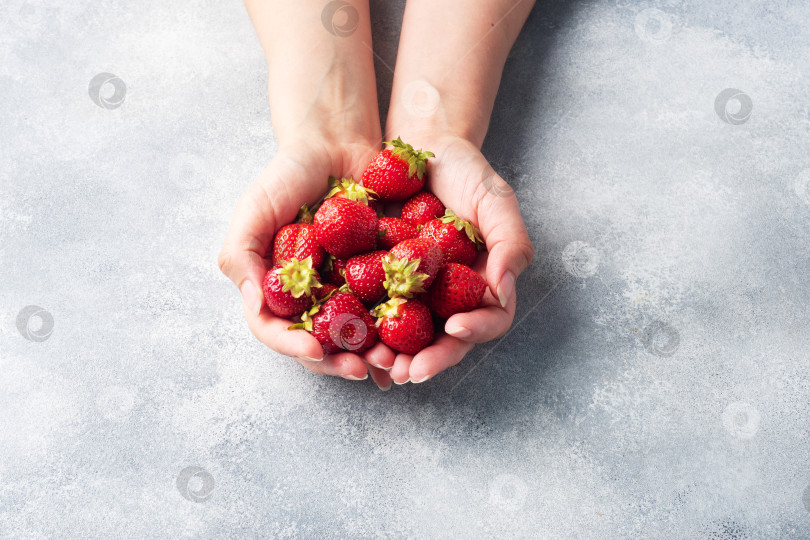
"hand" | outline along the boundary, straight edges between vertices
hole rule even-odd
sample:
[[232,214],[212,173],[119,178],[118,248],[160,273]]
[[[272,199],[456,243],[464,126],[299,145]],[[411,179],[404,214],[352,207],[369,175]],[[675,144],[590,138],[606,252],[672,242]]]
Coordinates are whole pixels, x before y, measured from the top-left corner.
[[[275,233],[280,227],[293,222],[301,205],[315,203],[327,192],[329,175],[336,175],[360,177],[366,165],[378,150],[378,142],[361,140],[345,143],[336,143],[313,136],[297,138],[282,147],[261,175],[247,190],[238,203],[224,244],[218,258],[219,267],[241,290],[244,312],[251,332],[262,342],[278,352],[292,357],[307,369],[316,373],[338,376],[352,380],[365,379],[369,371],[373,380],[382,388],[389,388],[392,380],[386,371],[366,365],[361,357],[353,353],[345,352],[324,357],[321,344],[305,330],[288,330],[291,322],[273,315],[265,305],[261,287],[264,276],[273,262],[264,260],[265,255],[272,260],[272,244]],[[379,344],[364,354],[375,362],[388,363],[393,360],[393,353]]]
[[485,242],[488,253],[480,255],[474,269],[482,275],[488,284],[481,307],[471,312],[454,315],[447,320],[444,333],[438,334],[435,342],[415,355],[397,354],[391,363],[377,363],[378,359],[385,360],[387,356],[377,350],[370,361],[378,367],[390,369],[391,378],[398,384],[409,382],[424,382],[449,367],[459,363],[475,344],[489,341],[504,335],[512,324],[516,305],[515,280],[532,261],[534,252],[514,193],[505,181],[498,176],[475,145],[460,137],[449,135],[427,139],[408,137],[408,142],[418,148],[433,151],[436,155],[428,164],[428,183],[426,187],[441,199],[445,206],[478,228]]

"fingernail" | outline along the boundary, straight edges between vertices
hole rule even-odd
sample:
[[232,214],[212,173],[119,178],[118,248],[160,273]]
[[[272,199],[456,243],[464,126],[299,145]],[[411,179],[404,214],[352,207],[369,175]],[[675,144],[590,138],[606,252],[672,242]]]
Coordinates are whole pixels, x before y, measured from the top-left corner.
[[357,381],[366,380],[368,377],[368,373],[367,373],[363,376],[365,377],[359,378],[357,377],[352,375],[348,375],[344,376],[345,379],[350,380]]
[[261,304],[261,299],[258,294],[256,287],[250,280],[246,280],[242,285],[240,291],[243,299],[243,303],[251,314],[256,315],[260,312]]
[[392,386],[390,383],[389,385],[384,387],[378,385],[379,389],[384,392],[390,390]]
[[377,368],[385,371],[389,371],[391,370],[393,366],[387,368],[379,365],[371,364],[373,366]]
[[446,333],[452,336],[459,338],[466,338],[470,336],[472,332],[468,329],[460,326],[456,327],[451,327],[446,329]]
[[424,382],[431,378],[431,375],[428,375],[418,380],[412,380],[411,382],[415,384],[423,383]]
[[293,356],[292,358],[296,360],[305,361],[320,362],[324,359],[322,358],[314,358],[303,356]]
[[502,307],[506,307],[509,299],[514,290],[515,282],[515,278],[511,271],[507,271],[503,276],[500,283],[497,287],[497,294]]
[[411,382],[409,377],[409,379],[403,382],[398,382],[394,380],[393,382],[398,385],[403,385],[409,382]]

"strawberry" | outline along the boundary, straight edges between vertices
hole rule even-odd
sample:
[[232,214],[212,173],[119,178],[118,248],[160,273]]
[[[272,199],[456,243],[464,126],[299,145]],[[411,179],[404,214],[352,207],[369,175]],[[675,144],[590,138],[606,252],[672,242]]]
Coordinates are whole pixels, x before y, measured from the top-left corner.
[[434,195],[428,192],[420,192],[406,202],[403,206],[401,214],[402,219],[406,220],[416,226],[421,226],[433,219],[442,217],[445,213],[445,207],[441,201]]
[[344,350],[360,353],[368,349],[376,342],[378,335],[374,319],[360,301],[353,295],[339,290],[333,294],[322,303],[318,303],[309,311],[304,313],[301,318],[302,322],[291,326],[290,328],[302,328],[309,331],[320,343],[325,354],[331,354]]
[[441,267],[432,285],[421,298],[428,307],[438,316],[445,319],[456,313],[468,312],[479,306],[487,285],[483,278],[469,267],[456,263],[450,263]]
[[326,198],[337,197],[343,197],[366,204],[372,208],[379,216],[382,211],[382,206],[379,200],[377,193],[370,189],[364,187],[358,183],[351,177],[339,179],[329,176],[329,185],[331,189],[326,196]]
[[320,287],[318,272],[312,268],[312,259],[308,257],[301,261],[293,259],[282,266],[278,265],[274,266],[267,272],[263,281],[263,289],[265,301],[271,312],[280,317],[288,318],[300,315],[312,306],[312,299],[313,289]]
[[423,303],[415,299],[393,298],[374,309],[374,314],[378,317],[377,326],[380,338],[389,347],[399,352],[414,355],[426,347],[434,340],[434,328],[429,309]]
[[342,259],[338,259],[331,255],[327,254],[326,259],[320,271],[324,282],[339,286],[345,284],[345,272],[346,260]]
[[346,281],[352,294],[366,304],[374,304],[386,295],[386,289],[383,284],[387,275],[383,267],[383,261],[389,253],[383,250],[354,256],[346,262],[345,273]]
[[335,197],[324,200],[314,217],[314,224],[318,243],[329,253],[336,257],[346,259],[357,253],[371,250],[375,244],[378,227],[378,217],[370,207],[360,202],[341,197]]
[[314,268],[319,268],[323,262],[325,255],[323,248],[317,243],[315,227],[311,224],[303,223],[295,223],[283,227],[277,231],[274,241],[273,254],[273,265],[281,265],[293,259],[302,260],[310,257]]
[[469,267],[474,262],[478,250],[483,243],[478,233],[472,224],[457,217],[452,210],[448,209],[442,218],[431,220],[423,226],[419,237],[435,241],[440,247],[444,256],[443,263],[455,262]]
[[418,238],[403,241],[392,248],[383,263],[386,276],[384,284],[389,296],[411,298],[415,293],[424,292],[432,283],[442,263],[442,253],[437,244],[430,240]]
[[330,283],[324,283],[320,288],[316,288],[313,292],[315,297],[318,301],[322,301],[334,292],[338,290],[338,286]]
[[389,217],[384,217],[379,219],[378,226],[379,229],[377,243],[378,247],[382,249],[390,249],[400,242],[417,237],[419,233],[416,227],[407,221],[399,218]]
[[425,172],[428,158],[435,156],[432,152],[422,152],[422,150],[416,150],[410,145],[403,143],[399,137],[393,141],[384,143],[393,147],[381,151],[366,168],[362,178],[363,186],[376,192],[384,202],[404,200],[421,190],[425,182]]

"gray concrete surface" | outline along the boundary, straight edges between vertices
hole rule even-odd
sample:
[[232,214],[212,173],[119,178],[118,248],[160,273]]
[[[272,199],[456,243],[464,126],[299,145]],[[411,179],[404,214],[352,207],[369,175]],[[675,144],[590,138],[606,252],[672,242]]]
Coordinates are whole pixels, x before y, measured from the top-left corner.
[[[536,7],[508,62],[484,152],[518,192],[537,252],[537,262],[519,281],[518,323],[503,341],[478,347],[459,365],[427,384],[381,392],[369,381],[358,383],[315,376],[258,344],[245,327],[236,290],[219,274],[215,260],[236,199],[274,153],[275,141],[268,123],[263,56],[242,5],[234,0],[56,2],[3,0],[0,21],[0,537],[374,537],[677,538],[810,538],[810,395],[808,314],[810,259],[810,32],[810,4],[797,0],[722,2],[544,2]],[[380,94],[387,99],[403,2],[373,2]]]

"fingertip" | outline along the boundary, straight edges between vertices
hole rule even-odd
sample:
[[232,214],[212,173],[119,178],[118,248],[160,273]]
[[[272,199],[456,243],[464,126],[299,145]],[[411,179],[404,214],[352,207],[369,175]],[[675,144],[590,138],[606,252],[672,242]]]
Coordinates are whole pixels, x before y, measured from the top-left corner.
[[348,380],[363,380],[367,379],[369,375],[367,366],[359,356],[353,353],[345,352],[329,356],[335,359],[336,374]]
[[474,347],[473,343],[462,341],[444,334],[439,336],[433,344],[420,352],[414,357],[409,367],[409,377],[412,382],[425,382],[447,368],[459,363],[467,353]]
[[[469,312],[456,314],[447,320],[445,327],[446,334],[461,341],[474,344],[486,342],[499,337],[507,331],[512,322],[513,308],[502,309],[499,305],[488,305]],[[464,330],[467,332],[459,332],[459,328]],[[509,305],[514,307],[514,301]]]
[[496,287],[496,295],[500,303],[501,307],[505,308],[515,289],[515,276],[511,271],[507,270],[501,277]]
[[260,312],[258,316],[246,316],[248,327],[257,339],[273,350],[285,355],[305,358],[309,361],[317,362],[324,359],[323,349],[318,341],[307,331],[300,329],[289,330],[289,326],[294,323],[289,320],[279,318],[269,313],[269,309]]
[[471,330],[463,326],[457,324],[453,325],[448,323],[445,327],[445,332],[450,335],[458,339],[462,339],[469,338],[472,334]]
[[382,342],[378,342],[364,354],[367,362],[371,365],[385,371],[390,371],[393,367],[396,356],[394,352]]
[[381,391],[389,391],[392,385],[392,380],[390,376],[387,371],[369,365],[368,368],[369,373],[372,379]]
[[401,385],[405,384],[410,381],[410,376],[409,372],[413,356],[404,354],[397,354],[394,364],[390,372],[390,375],[394,383]]
[[261,309],[264,300],[261,288],[256,286],[250,279],[246,279],[242,284],[240,288],[240,292],[242,297],[243,305],[246,314],[253,316],[257,316]]

